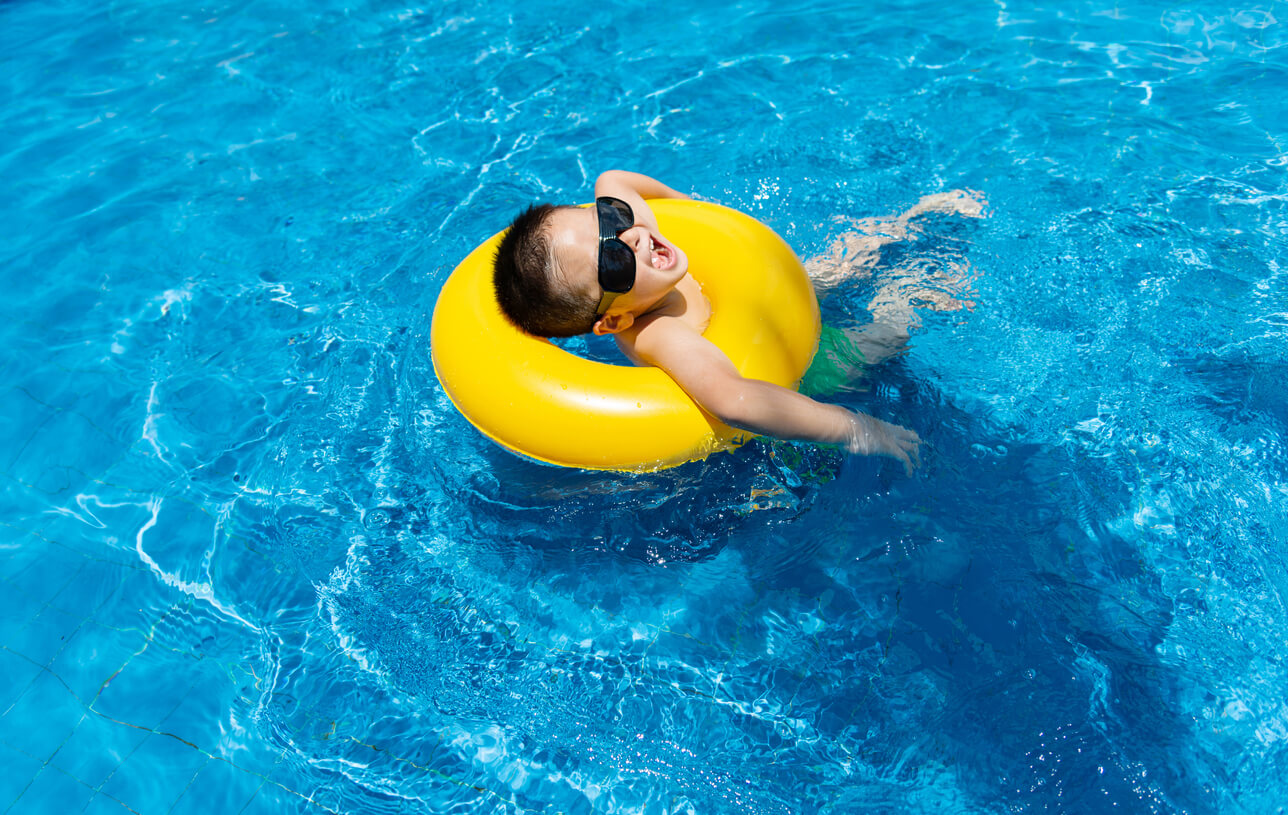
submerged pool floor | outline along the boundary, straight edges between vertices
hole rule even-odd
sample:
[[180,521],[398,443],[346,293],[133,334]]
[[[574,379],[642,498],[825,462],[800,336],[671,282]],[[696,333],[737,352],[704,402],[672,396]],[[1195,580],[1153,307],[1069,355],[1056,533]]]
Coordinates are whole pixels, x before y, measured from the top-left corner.
[[[1020,812],[1261,813],[1279,811],[1288,764],[1285,453],[1288,304],[1288,47],[1281,6],[1068,3],[1022,8],[902,2],[879,9],[755,2],[674,13],[629,1],[591,12],[571,5],[265,3],[19,3],[0,3],[3,211],[4,557],[0,562],[0,810],[11,812],[555,812],[575,813]],[[884,291],[927,305],[952,295],[960,310],[917,309],[911,349],[837,402],[913,428],[926,440],[923,467],[908,479],[896,464],[770,440],[657,474],[603,474],[538,466],[497,449],[453,410],[430,366],[429,318],[441,284],[464,254],[533,200],[586,201],[599,171],[635,169],[762,219],[808,259],[841,234],[949,188],[972,189],[988,202],[985,219],[932,215],[821,301],[827,324],[861,326]]]

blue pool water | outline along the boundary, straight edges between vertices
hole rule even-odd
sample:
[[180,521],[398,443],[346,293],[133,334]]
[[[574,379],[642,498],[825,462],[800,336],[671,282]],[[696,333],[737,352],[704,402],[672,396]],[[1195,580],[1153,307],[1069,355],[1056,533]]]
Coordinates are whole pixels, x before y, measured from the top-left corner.
[[[1288,466],[1285,459],[1288,304],[1288,10],[1281,3],[793,4],[756,0],[701,9],[634,3],[432,3],[0,2],[0,135],[4,512],[0,591],[0,808],[12,812],[1277,813],[1288,768]],[[968,277],[973,310],[921,313],[911,352],[841,402],[916,429],[926,441],[925,466],[910,480],[894,464],[773,441],[656,474],[614,475],[542,467],[496,449],[453,411],[430,366],[428,318],[443,280],[468,250],[532,200],[585,200],[595,173],[620,165],[758,216],[806,257],[821,252],[851,219],[891,215],[944,188],[980,190],[992,215],[980,221],[931,216],[867,278],[841,285],[823,305],[829,323],[862,325],[876,285],[916,272],[953,270]]]

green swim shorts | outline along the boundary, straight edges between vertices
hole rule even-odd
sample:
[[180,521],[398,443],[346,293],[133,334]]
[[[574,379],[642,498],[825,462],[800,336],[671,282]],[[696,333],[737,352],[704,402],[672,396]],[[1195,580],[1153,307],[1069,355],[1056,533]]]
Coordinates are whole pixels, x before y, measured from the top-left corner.
[[825,396],[835,393],[858,378],[866,362],[864,355],[841,330],[823,325],[820,335],[818,349],[798,388],[799,392],[807,396]]

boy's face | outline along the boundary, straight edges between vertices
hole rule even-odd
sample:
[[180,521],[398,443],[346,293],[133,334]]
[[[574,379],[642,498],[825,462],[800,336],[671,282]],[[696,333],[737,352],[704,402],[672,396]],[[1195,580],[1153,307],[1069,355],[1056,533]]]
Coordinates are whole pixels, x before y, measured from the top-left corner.
[[[643,222],[640,213],[636,213],[635,224],[617,236],[635,254],[635,282],[631,289],[615,298],[603,317],[628,313],[635,317],[646,313],[661,301],[687,273],[688,259],[684,252],[663,238],[656,229]],[[598,280],[599,227],[595,207],[556,210],[551,216],[551,232],[553,251],[567,282],[576,290],[586,292],[588,297],[597,300],[603,292]]]

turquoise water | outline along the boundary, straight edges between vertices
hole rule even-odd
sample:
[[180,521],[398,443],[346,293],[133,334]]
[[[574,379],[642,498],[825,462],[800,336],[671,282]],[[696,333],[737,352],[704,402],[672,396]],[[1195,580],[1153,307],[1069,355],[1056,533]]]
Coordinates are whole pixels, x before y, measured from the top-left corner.
[[[12,812],[1030,812],[1279,812],[1288,765],[1285,405],[1288,239],[1288,45],[1282,4],[839,5],[751,2],[710,7],[443,4],[19,2],[0,3],[3,331],[3,611],[0,615],[0,805]],[[495,448],[454,413],[431,369],[428,317],[454,263],[532,200],[586,200],[596,173],[620,165],[758,216],[808,258],[855,220],[895,214],[929,192],[970,187],[988,198],[989,219],[935,218],[823,303],[829,323],[859,325],[882,282],[946,270],[968,277],[973,310],[921,313],[911,352],[841,402],[916,429],[927,441],[924,467],[910,480],[894,464],[772,441],[654,475],[612,475],[540,467]]]

